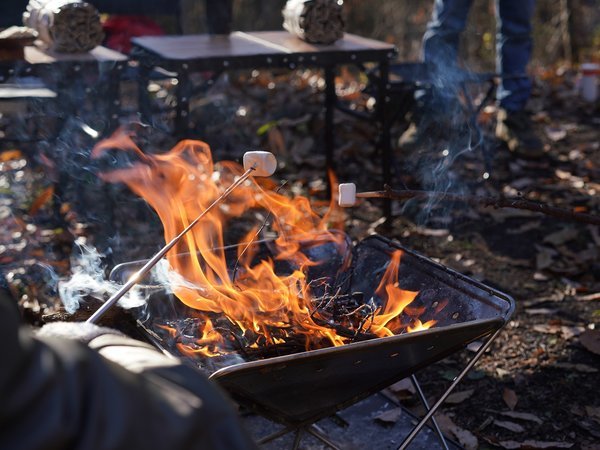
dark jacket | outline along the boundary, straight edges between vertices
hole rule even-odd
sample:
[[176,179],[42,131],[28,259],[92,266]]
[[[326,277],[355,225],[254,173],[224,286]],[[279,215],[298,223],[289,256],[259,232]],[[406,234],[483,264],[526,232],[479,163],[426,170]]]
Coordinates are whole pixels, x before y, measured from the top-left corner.
[[102,335],[92,340],[89,345],[69,339],[51,338],[38,339],[28,330],[18,324],[18,313],[6,290],[0,288],[0,449],[83,449],[87,450],[102,449],[246,449],[255,447],[242,430],[232,404],[218,388],[197,371],[165,356],[146,344],[118,335]]

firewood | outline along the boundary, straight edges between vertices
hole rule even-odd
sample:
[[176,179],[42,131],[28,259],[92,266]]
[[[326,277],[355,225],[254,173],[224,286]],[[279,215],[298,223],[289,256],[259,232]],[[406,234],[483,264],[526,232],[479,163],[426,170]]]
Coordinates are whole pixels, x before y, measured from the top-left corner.
[[79,0],[30,0],[23,17],[24,24],[38,32],[40,38],[50,49],[59,53],[75,53],[86,52],[101,44],[104,38],[99,13],[93,5]]
[[344,27],[344,23],[342,15],[342,6],[335,0],[288,0],[282,12],[284,19],[283,27],[288,31],[299,38],[311,43],[322,44],[331,44],[343,37]]

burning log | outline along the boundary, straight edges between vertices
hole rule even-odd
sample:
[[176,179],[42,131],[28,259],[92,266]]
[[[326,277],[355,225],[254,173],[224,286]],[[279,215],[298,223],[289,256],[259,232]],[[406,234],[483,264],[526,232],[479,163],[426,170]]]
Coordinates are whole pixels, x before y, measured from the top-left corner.
[[331,44],[343,37],[344,25],[341,2],[334,0],[288,0],[282,12],[284,19],[283,27],[292,34],[310,43],[323,44]]
[[357,198],[385,198],[395,200],[406,200],[415,198],[443,200],[461,202],[477,206],[500,208],[510,208],[533,211],[564,220],[570,220],[595,225],[600,225],[600,216],[592,214],[578,213],[571,210],[528,200],[520,197],[487,197],[457,194],[446,192],[414,190],[392,190],[387,184],[382,191],[377,191],[357,193],[355,183],[345,183],[339,185],[339,205],[343,207],[354,206]]
[[26,10],[23,15],[23,21],[25,25],[36,30],[40,39],[46,43],[51,50],[61,53],[73,53],[86,52],[101,44],[104,37],[98,11],[93,5],[79,0],[30,0]]

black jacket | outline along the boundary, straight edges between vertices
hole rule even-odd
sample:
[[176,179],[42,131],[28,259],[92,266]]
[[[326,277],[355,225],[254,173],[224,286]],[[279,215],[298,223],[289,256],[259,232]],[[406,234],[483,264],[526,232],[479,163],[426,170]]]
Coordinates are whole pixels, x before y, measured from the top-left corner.
[[165,356],[146,344],[116,335],[102,335],[92,340],[89,345],[69,339],[50,338],[38,339],[28,330],[19,326],[18,313],[6,290],[0,288],[0,449],[86,449],[174,449],[246,449],[255,447],[242,429],[231,403],[217,387],[197,371]]

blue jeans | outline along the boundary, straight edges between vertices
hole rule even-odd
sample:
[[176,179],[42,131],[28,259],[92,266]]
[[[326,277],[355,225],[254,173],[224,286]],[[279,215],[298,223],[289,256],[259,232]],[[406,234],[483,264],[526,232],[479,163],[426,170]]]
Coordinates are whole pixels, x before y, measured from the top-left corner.
[[[497,99],[502,107],[510,111],[518,111],[523,109],[530,95],[532,83],[526,74],[526,67],[530,58],[532,48],[531,21],[536,0],[496,0],[497,33],[496,64],[498,73],[503,77],[497,93]],[[433,72],[436,86],[450,92],[457,73],[457,57],[460,33],[464,30],[472,0],[435,0],[433,15],[424,37],[423,48],[425,63],[429,65]]]

